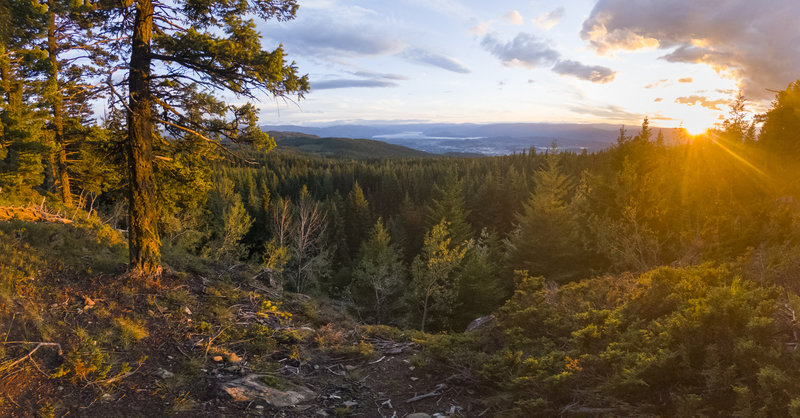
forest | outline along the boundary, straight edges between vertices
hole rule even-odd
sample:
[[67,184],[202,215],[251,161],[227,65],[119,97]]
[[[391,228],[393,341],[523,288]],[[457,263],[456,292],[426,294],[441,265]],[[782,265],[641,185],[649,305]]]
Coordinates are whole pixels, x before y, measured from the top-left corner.
[[[127,414],[134,416],[403,416],[421,411],[459,416],[800,416],[800,323],[800,79],[777,93],[767,113],[752,115],[742,94],[732,99],[726,119],[703,134],[668,143],[646,117],[639,126],[621,128],[606,150],[594,153],[531,150],[511,155],[475,158],[417,155],[413,151],[372,142],[338,141],[332,152],[307,152],[276,144],[275,139],[293,134],[261,131],[253,104],[229,105],[216,95],[223,91],[253,100],[262,94],[294,101],[309,93],[309,82],[281,48],[263,52],[251,16],[282,21],[294,18],[296,1],[188,0],[177,2],[127,1],[9,0],[0,5],[0,344],[0,416]],[[299,399],[285,404],[221,394],[239,377],[257,376],[259,391],[296,394]],[[418,386],[410,393],[386,359],[396,355]],[[370,367],[382,367],[386,378],[370,384]]]

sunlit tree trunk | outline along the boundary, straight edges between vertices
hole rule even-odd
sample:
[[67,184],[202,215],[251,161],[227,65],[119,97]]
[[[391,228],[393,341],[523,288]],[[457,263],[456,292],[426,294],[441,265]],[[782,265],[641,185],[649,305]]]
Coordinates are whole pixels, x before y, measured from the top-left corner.
[[160,276],[161,271],[160,239],[158,234],[156,194],[153,165],[153,141],[152,102],[150,84],[151,61],[150,46],[153,29],[153,17],[154,9],[152,0],[137,0],[130,62],[128,126],[129,137],[126,146],[129,175],[129,248],[131,268],[134,274],[150,277]]

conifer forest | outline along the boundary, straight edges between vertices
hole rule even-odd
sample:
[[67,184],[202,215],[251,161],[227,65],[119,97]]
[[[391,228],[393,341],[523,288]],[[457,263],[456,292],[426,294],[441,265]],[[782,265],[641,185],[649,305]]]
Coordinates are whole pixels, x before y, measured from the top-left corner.
[[259,33],[263,25],[290,25],[304,5],[301,0],[0,0],[0,417],[137,416],[425,417],[800,416],[800,79],[773,91],[761,109],[742,92],[730,93],[719,120],[702,133],[658,126],[664,121],[645,116],[619,128],[600,150],[532,146],[507,155],[434,154],[373,140],[332,138],[263,129],[263,108],[275,101],[303,104],[318,92],[290,48],[269,42]]

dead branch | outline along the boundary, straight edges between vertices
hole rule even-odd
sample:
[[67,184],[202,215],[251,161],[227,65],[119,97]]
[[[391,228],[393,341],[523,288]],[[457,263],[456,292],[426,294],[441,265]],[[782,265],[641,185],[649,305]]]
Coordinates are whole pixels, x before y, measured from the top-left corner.
[[442,392],[448,385],[441,383],[435,386],[434,390],[428,393],[421,395],[415,396],[411,398],[406,400],[405,403],[412,403],[423,399],[440,396],[444,392]]
[[58,347],[58,352],[59,356],[63,355],[63,351],[61,346],[59,343],[45,342],[16,341],[12,341],[10,342],[2,342],[2,344],[37,344],[36,347],[24,356],[4,366],[0,366],[0,370],[8,370],[12,368],[16,365],[27,359],[32,359],[32,355],[40,348],[46,346],[54,346]]

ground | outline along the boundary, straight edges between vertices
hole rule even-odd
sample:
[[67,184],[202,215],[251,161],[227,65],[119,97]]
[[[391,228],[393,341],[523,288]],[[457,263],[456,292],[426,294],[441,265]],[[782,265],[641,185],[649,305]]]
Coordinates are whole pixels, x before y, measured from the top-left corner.
[[[445,416],[470,416],[491,415],[475,396],[477,389],[468,375],[424,353],[426,334],[389,327],[360,325],[336,302],[285,292],[264,282],[257,267],[243,265],[209,268],[193,272],[168,271],[159,282],[147,282],[130,277],[117,265],[100,272],[79,271],[68,264],[47,261],[52,254],[37,255],[38,246],[26,244],[24,232],[14,241],[6,240],[6,252],[17,258],[0,258],[0,274],[6,273],[0,295],[5,305],[0,314],[0,416],[20,417],[35,416],[278,416],[289,417],[334,416],[403,417],[416,412]],[[261,399],[235,400],[221,389],[224,384],[248,376],[279,395],[297,387],[311,394],[307,399],[290,406],[277,407]],[[48,243],[70,240],[55,232]],[[90,254],[80,256],[89,264]],[[35,349],[40,341],[48,344]]]

